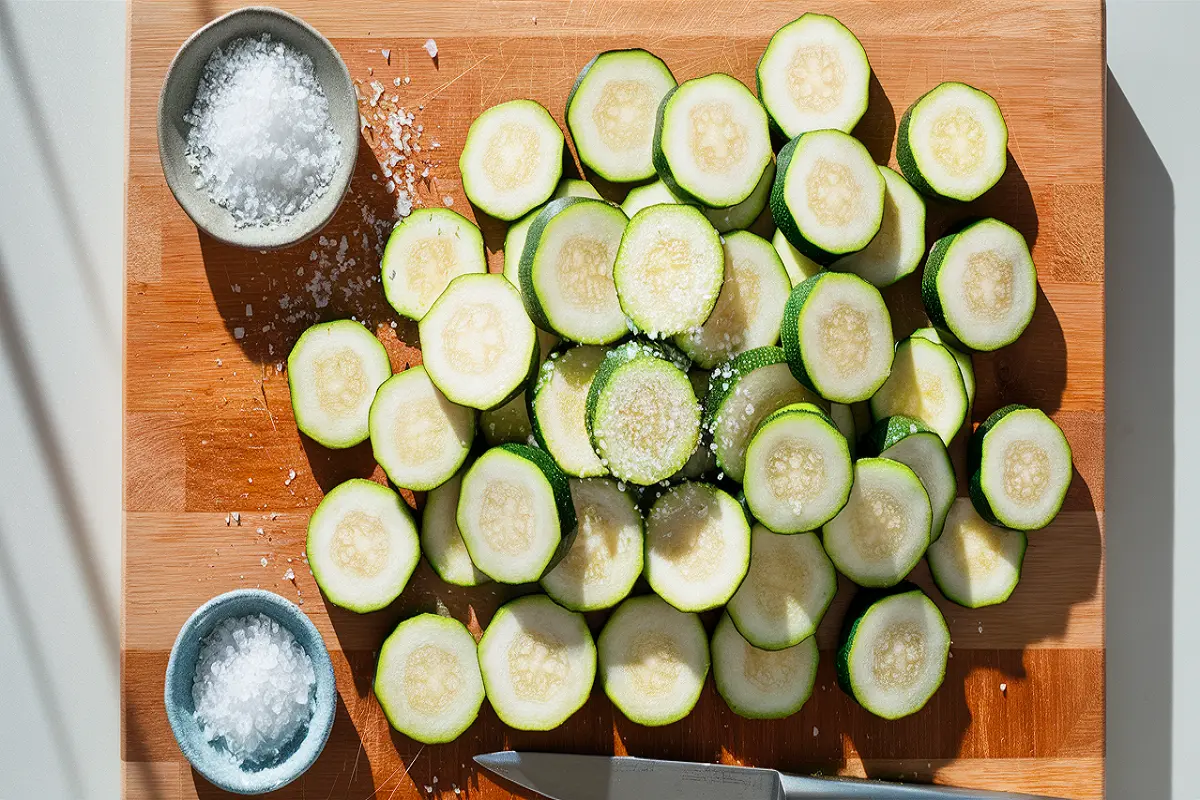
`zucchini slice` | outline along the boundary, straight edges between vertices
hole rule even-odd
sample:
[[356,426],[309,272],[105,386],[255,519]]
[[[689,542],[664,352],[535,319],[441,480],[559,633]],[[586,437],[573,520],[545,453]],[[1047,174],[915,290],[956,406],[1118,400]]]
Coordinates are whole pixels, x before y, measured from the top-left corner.
[[323,446],[335,449],[349,448],[366,440],[369,434],[369,411],[377,389],[392,373],[387,351],[380,341],[360,323],[348,319],[314,325],[303,332],[288,356],[288,380],[292,409],[299,430]]
[[576,520],[567,478],[544,451],[521,444],[504,444],[484,452],[467,471],[463,477],[456,519],[463,541],[476,567],[496,582],[514,584],[538,581],[565,551],[576,529]]
[[613,277],[621,308],[637,328],[653,338],[683,333],[704,323],[714,308],[724,279],[724,255],[719,235],[698,208],[688,205],[654,205],[639,211],[629,222],[622,237],[613,270]]
[[593,687],[597,666],[596,647],[583,615],[563,608],[544,595],[531,595],[512,600],[497,610],[479,642],[478,651],[480,668],[488,700],[503,723],[518,730],[543,731],[558,727],[583,706]]
[[869,399],[884,383],[892,369],[894,343],[889,312],[878,289],[855,275],[821,272],[792,289],[785,308],[781,339],[789,366],[797,380],[830,401],[846,404]]
[[[519,273],[519,268],[529,230],[538,214],[545,206],[544,205],[534,209],[518,220],[511,223],[506,233],[504,244],[504,274],[520,291],[521,287]],[[588,182],[580,179],[562,178],[550,199],[552,200],[568,197],[581,197],[599,200],[603,199],[596,189]]]
[[743,637],[756,648],[775,651],[789,648],[813,636],[833,600],[837,587],[836,571],[814,532],[790,535],[776,534],[760,524],[753,527],[750,567],[747,577],[727,606],[728,615]]
[[706,633],[698,615],[679,611],[654,594],[626,599],[609,618],[597,640],[603,690],[616,707],[633,722],[647,726],[660,726],[670,724],[686,717],[697,704],[711,663]]
[[829,417],[837,429],[846,438],[851,456],[855,458],[857,450],[857,429],[852,406],[833,402],[830,406]]
[[[685,465],[669,480],[697,480],[709,473],[714,471],[716,464],[715,455],[711,446],[710,438],[702,424],[699,438],[696,449]],[[710,377],[710,371],[694,368],[687,373],[700,406],[703,410],[708,390]]]
[[817,529],[835,517],[847,502],[854,479],[854,470],[847,440],[824,412],[814,405],[803,403],[786,406],[774,412],[759,425],[751,440],[746,453],[744,491],[752,515],[770,529],[778,533],[790,534]]
[[944,82],[923,95],[906,110],[898,126],[897,160],[904,175],[913,186],[928,196],[966,202],[976,199],[998,182],[1006,170],[1008,131],[1004,118],[995,100],[985,92],[962,83]]
[[944,596],[951,601],[968,608],[979,608],[1004,602],[1010,597],[1018,582],[1027,545],[1027,535],[1023,532],[996,527],[980,517],[967,497],[955,501],[948,515],[942,537],[930,546],[927,557],[934,581]]
[[[528,444],[535,444],[526,395],[524,390],[502,406],[481,412],[479,418],[479,429],[489,447],[510,442]],[[559,341],[557,336],[538,329],[537,334],[539,346],[539,359],[542,363]]]
[[542,448],[548,452],[567,475],[578,477],[602,476],[608,472],[593,448],[589,437],[586,419],[587,398],[593,380],[608,351],[602,347],[586,345],[567,345],[552,352],[540,368],[530,393],[530,416],[535,437]]
[[686,464],[699,443],[700,409],[687,374],[669,358],[661,346],[634,340],[611,351],[602,363],[589,389],[586,408],[587,427],[594,451],[612,475],[620,480],[642,485],[649,485],[667,479]]
[[471,123],[459,161],[464,192],[474,205],[489,215],[502,220],[515,220],[549,199],[562,175],[564,135],[547,110],[534,101],[519,99],[499,104],[486,110]]
[[941,332],[931,326],[914,330],[910,337],[915,338],[923,338],[940,344],[948,350],[955,359],[958,365],[968,400],[968,420],[970,410],[974,402],[976,390],[976,381],[972,358],[969,352],[955,339],[949,333]]
[[449,209],[435,208],[431,209],[417,209],[395,226],[387,242],[381,263],[383,289],[389,304],[401,315],[419,322],[452,279],[463,274],[488,272],[482,235],[478,228],[463,216]]
[[475,435],[475,411],[450,402],[432,382],[424,366],[414,366],[389,378],[378,390],[370,412],[370,436],[373,455],[394,485],[416,491],[433,489],[451,478],[465,462]]
[[552,201],[539,212],[529,230],[520,264],[520,286],[528,311],[537,325],[567,339],[588,344],[608,344],[625,336],[629,332],[613,280],[613,266],[628,219],[619,208],[603,201],[585,198],[569,197]]
[[1033,318],[1037,297],[1037,273],[1026,242],[1020,232],[998,220],[989,218],[972,223],[958,232],[941,238],[933,245],[925,266],[921,286],[924,305],[931,321],[935,326],[947,330],[961,343],[972,350],[993,351],[1016,341]]
[[652,147],[658,107],[664,96],[678,84],[665,62],[644,49],[606,50],[592,58],[582,69],[567,99],[566,106],[566,122],[581,162],[606,180],[617,183],[643,180],[654,176],[655,170],[652,158]]
[[475,567],[463,541],[457,522],[457,513],[462,481],[461,471],[452,478],[428,493],[422,514],[420,537],[421,549],[433,569],[444,582],[457,586],[470,587],[486,583],[491,580]]
[[654,503],[646,519],[645,554],[645,575],[652,590],[673,606],[683,611],[705,611],[725,604],[732,597],[747,574],[750,558],[750,527],[739,503],[729,494],[706,483],[685,482],[667,490]]
[[971,499],[982,517],[992,523],[1018,530],[1035,530],[1049,525],[1061,508],[1073,476],[1072,449],[1061,429],[1042,411],[1018,404],[1013,404],[997,410],[974,432],[968,450],[969,483]]
[[452,281],[418,325],[423,361],[431,379],[446,397],[457,404],[483,410],[500,407],[520,392],[538,365],[538,342],[534,325],[527,315],[520,294],[501,274],[462,275]]
[[398,597],[407,584],[420,558],[420,548],[416,527],[404,501],[389,488],[365,479],[351,479],[337,486],[324,497],[310,518],[306,542],[306,554],[314,576],[324,596],[336,605],[360,613],[383,609]]
[[715,73],[684,82],[667,93],[659,106],[653,144],[653,162],[658,175],[674,194],[685,200],[713,208],[736,206],[751,196],[772,156],[767,114],[757,99],[741,82],[726,74]]
[[724,262],[724,280],[715,307],[700,328],[675,336],[674,342],[701,368],[712,369],[718,364],[749,349],[773,345],[779,340],[784,308],[791,286],[786,270],[771,244],[753,233],[738,230],[723,236]]
[[811,259],[821,264],[829,264],[838,258],[866,247],[880,230],[884,206],[885,183],[869,152],[858,140],[837,130],[822,130],[802,134],[788,142],[779,153],[777,170],[770,201],[774,221],[790,243]]
[[811,636],[793,646],[777,650],[759,649],[746,640],[732,622],[729,614],[724,614],[718,623],[712,637],[711,646],[714,681],[718,692],[732,710],[740,716],[753,719],[777,719],[786,717],[798,711],[810,697],[814,687],[819,656],[815,637]]
[[813,130],[836,129],[849,134],[867,110],[871,69],[866,53],[857,38],[835,18],[815,13],[806,13],[781,28],[773,35],[757,65],[756,74],[758,92],[775,128],[788,138]]
[[772,244],[780,258],[788,275],[793,287],[822,271],[821,266],[795,248],[787,239],[781,230],[776,229],[772,237]]
[[940,609],[918,588],[906,582],[889,592],[860,591],[853,602],[843,625],[836,663],[839,686],[866,710],[885,719],[894,720],[916,713],[925,705],[943,682],[949,657],[950,633]]
[[630,220],[635,214],[643,209],[653,205],[677,205],[683,203],[660,179],[650,183],[632,188],[621,205],[622,210]]
[[707,395],[705,399],[704,430],[711,439],[711,446],[718,466],[729,479],[739,482],[743,481],[747,446],[758,425],[771,413],[789,404],[805,402],[823,405],[824,401],[798,382],[788,367],[784,351],[778,347],[763,347],[745,352],[713,370]]
[[427,613],[402,621],[381,646],[374,691],[391,726],[403,734],[424,744],[438,744],[452,741],[465,732],[476,719],[485,696],[485,689],[478,662],[476,642],[466,626],[454,619]]
[[719,233],[725,233],[736,230],[746,229],[754,224],[767,206],[776,170],[775,163],[770,161],[749,197],[736,205],[724,208],[706,208],[703,212]]
[[900,342],[896,348],[891,371],[886,381],[870,399],[870,405],[873,416],[878,419],[901,415],[919,420],[938,434],[947,445],[962,427],[967,418],[969,401],[958,363],[949,349],[922,337],[911,337]]
[[613,607],[627,597],[643,568],[644,528],[642,516],[631,494],[620,489],[614,480],[600,478],[571,479],[570,483],[571,495],[578,523],[578,533],[562,560],[541,579],[541,586],[551,598],[564,607],[576,611],[591,611]]
[[916,270],[925,253],[926,208],[924,199],[897,173],[885,166],[878,166],[885,183],[884,206],[879,232],[862,250],[842,257],[829,266],[833,271],[854,273],[880,288],[893,284]]
[[928,495],[916,474],[906,465],[883,458],[862,458],[854,465],[854,481],[847,504],[823,529],[824,546],[827,554],[841,573],[861,587],[889,587],[900,583],[918,563],[929,545],[932,516]]
[[957,494],[957,479],[946,445],[938,434],[917,419],[899,415],[880,420],[863,439],[862,446],[865,455],[881,457],[902,463],[912,469],[926,490],[931,506],[931,541],[936,541],[942,533],[947,514]]

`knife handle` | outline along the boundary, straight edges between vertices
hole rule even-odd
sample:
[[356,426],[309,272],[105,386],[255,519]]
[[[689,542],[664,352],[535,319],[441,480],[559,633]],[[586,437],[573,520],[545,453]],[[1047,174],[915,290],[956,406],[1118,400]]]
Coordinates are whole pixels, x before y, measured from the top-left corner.
[[819,778],[781,774],[782,787],[785,800],[903,800],[1054,800],[1046,797],[1022,794],[919,784],[903,784],[853,778]]

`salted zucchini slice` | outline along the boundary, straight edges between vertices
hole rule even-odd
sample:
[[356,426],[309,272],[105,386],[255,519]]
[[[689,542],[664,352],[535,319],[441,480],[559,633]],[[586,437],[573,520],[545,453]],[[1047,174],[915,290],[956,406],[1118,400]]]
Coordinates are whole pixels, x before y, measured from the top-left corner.
[[442,208],[416,209],[395,227],[389,237],[381,262],[382,283],[387,300],[396,312],[415,321],[420,321],[453,278],[463,274],[488,272],[482,235],[476,226],[457,212]]
[[1060,428],[1042,411],[1018,404],[1013,404],[997,410],[974,432],[968,450],[968,468],[971,499],[982,517],[992,523],[1019,530],[1032,530],[1046,527],[1060,511],[1073,476],[1072,449]]
[[[520,262],[528,234],[534,220],[545,205],[541,205],[510,224],[505,236],[504,245],[504,274],[517,289],[521,288],[519,273]],[[598,200],[603,199],[599,193],[589,182],[580,179],[562,178],[551,197],[551,201],[566,197],[580,197]]]
[[593,477],[605,475],[608,471],[593,448],[589,437],[586,419],[587,398],[593,380],[608,352],[606,348],[588,345],[568,345],[557,349],[542,363],[530,393],[530,417],[536,439],[567,475],[577,477]]
[[898,415],[880,420],[863,438],[861,445],[864,455],[879,456],[904,464],[914,471],[925,489],[931,505],[931,541],[936,541],[941,534],[947,514],[957,494],[957,479],[946,445],[938,434],[917,419]]
[[743,637],[732,622],[729,614],[725,614],[718,623],[712,637],[711,647],[714,682],[718,692],[732,710],[740,716],[752,719],[780,719],[795,713],[807,702],[814,688],[819,655],[815,637],[809,637],[786,649],[766,650],[755,647]]

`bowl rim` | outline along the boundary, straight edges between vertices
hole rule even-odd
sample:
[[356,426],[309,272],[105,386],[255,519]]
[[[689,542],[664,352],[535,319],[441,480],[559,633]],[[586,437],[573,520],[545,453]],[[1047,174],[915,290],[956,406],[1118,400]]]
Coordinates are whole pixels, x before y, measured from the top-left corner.
[[[208,22],[187,37],[174,54],[163,76],[156,108],[156,137],[161,169],[166,183],[173,197],[198,230],[222,243],[245,249],[267,251],[285,249],[310,237],[325,227],[333,218],[349,190],[358,154],[358,125],[354,126],[354,134],[349,143],[344,142],[345,175],[340,187],[331,185],[325,196],[331,200],[328,211],[305,228],[283,225],[234,229],[255,233],[292,231],[286,238],[274,237],[262,242],[223,234],[213,230],[198,217],[199,200],[215,206],[207,197],[199,198],[184,190],[170,168],[165,135],[169,124],[165,113],[168,90],[176,76],[176,70],[182,56],[213,30],[240,16],[259,14],[272,16],[296,27],[314,38],[318,44],[332,54],[337,67],[336,78],[358,100],[351,74],[340,53],[322,33],[298,16],[273,6],[249,5],[232,10]],[[336,131],[343,135],[349,131]]]
[[[182,625],[170,652],[164,683],[164,708],[176,742],[191,766],[212,784],[224,790],[243,795],[259,794],[281,788],[299,777],[317,760],[329,737],[336,714],[337,698],[336,684],[331,660],[323,638],[313,622],[296,604],[278,594],[267,590],[246,588],[229,591],[211,598],[196,609]],[[206,743],[196,740],[192,729],[185,726],[183,716],[188,714],[171,699],[181,680],[190,685],[196,665],[182,663],[180,652],[184,641],[192,637],[197,641],[208,635],[220,622],[232,616],[263,613],[292,632],[312,661],[315,677],[316,708],[299,748],[276,765],[254,772],[238,772],[246,776],[261,776],[261,783],[249,780],[234,784],[213,767],[235,767],[212,750],[213,760],[204,759]],[[251,609],[232,610],[225,608],[238,601],[249,602]],[[303,755],[304,747],[310,740],[315,744]],[[296,627],[305,635],[297,635]]]

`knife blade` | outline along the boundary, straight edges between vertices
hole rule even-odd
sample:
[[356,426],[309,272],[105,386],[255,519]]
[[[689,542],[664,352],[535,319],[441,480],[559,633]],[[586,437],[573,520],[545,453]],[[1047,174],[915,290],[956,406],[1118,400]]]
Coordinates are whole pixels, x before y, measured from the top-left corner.
[[1023,794],[843,778],[822,778],[788,775],[771,769],[636,758],[505,751],[475,756],[475,762],[508,781],[555,800],[753,800],[1052,800]]

